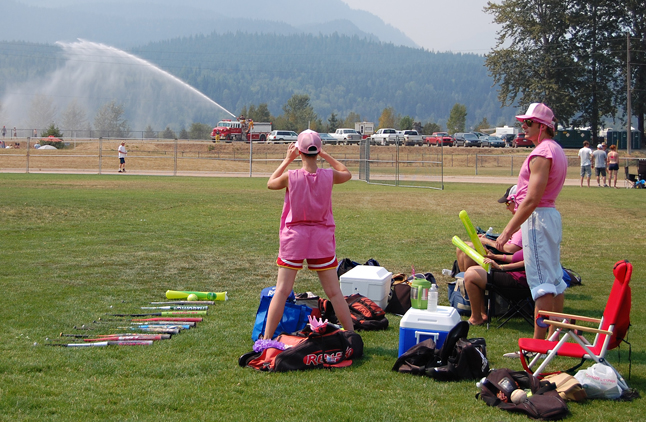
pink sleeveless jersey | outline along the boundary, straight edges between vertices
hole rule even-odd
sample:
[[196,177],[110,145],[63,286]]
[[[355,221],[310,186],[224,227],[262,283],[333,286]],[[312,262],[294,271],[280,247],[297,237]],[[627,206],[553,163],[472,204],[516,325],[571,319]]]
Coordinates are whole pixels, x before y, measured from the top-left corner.
[[529,164],[533,156],[539,156],[551,160],[551,166],[545,191],[537,207],[555,207],[555,201],[563,187],[567,172],[567,158],[560,145],[553,140],[549,139],[545,139],[532,151],[523,164],[519,172],[517,187],[516,199],[517,207],[526,198],[530,174]]
[[316,173],[310,173],[302,169],[288,171],[289,186],[286,191],[280,226],[280,243],[279,256],[284,259],[307,259],[326,258],[335,256],[335,224],[332,211],[332,202],[331,198],[334,174],[332,169],[322,169],[318,168]]

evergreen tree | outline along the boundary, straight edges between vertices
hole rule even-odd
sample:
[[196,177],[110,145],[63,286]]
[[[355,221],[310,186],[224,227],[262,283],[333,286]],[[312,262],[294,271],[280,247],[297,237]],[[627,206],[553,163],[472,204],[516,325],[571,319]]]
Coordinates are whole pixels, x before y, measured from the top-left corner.
[[53,98],[43,95],[36,95],[31,102],[28,114],[28,125],[32,128],[40,130],[46,130],[46,128],[55,123],[55,119],[57,111]]
[[250,116],[254,121],[261,122],[271,122],[273,119],[269,110],[267,103],[262,103],[254,110],[253,114],[250,109]]
[[41,137],[46,137],[53,136],[57,138],[63,138],[63,135],[59,128],[53,123],[52,123],[46,130],[41,133]]
[[209,125],[204,124],[200,123],[192,123],[189,130],[189,139],[209,139],[211,135],[212,129]]
[[337,115],[335,113],[331,113],[330,117],[328,118],[328,122],[327,131],[331,133],[334,133],[339,127],[339,123],[337,119]]
[[430,135],[435,132],[439,132],[442,131],[441,127],[437,124],[432,122],[428,122],[423,126],[422,133],[426,135]]
[[176,135],[174,131],[168,126],[167,126],[164,131],[160,134],[160,138],[165,139],[175,139],[176,137]]
[[[622,27],[627,29],[630,36],[631,50],[631,94],[632,114],[637,117],[637,128],[641,132],[643,145],[645,137],[646,97],[646,3],[642,0],[625,0],[626,14],[622,20]],[[621,105],[626,105],[627,86],[626,81],[627,37],[623,33],[621,37],[617,37],[616,51],[620,61],[623,72],[619,72],[620,83],[618,100]]]
[[343,123],[343,127],[346,128],[354,128],[356,122],[361,122],[362,120],[360,115],[359,114],[354,112],[350,112],[346,118]]
[[153,129],[151,125],[149,124],[146,128],[144,132],[143,137],[147,139],[153,139],[157,137],[156,133]]
[[86,113],[78,104],[76,99],[73,99],[69,104],[61,116],[62,121],[61,125],[63,129],[69,131],[71,137],[75,137],[79,136],[81,132],[85,130],[88,123]]
[[413,129],[413,127],[414,121],[412,117],[408,116],[405,116],[400,119],[399,124],[399,128],[402,130],[409,130]]
[[559,119],[567,121],[578,112],[579,105],[574,94],[578,87],[577,78],[580,68],[568,51],[569,36],[568,13],[569,2],[558,0],[507,0],[499,4],[490,3],[485,7],[485,11],[494,15],[494,22],[501,25],[502,29],[498,33],[498,43],[496,48],[486,56],[486,65],[496,84],[500,86],[498,97],[503,106],[516,105],[524,108],[531,103],[542,102],[550,106]]
[[311,105],[309,96],[305,94],[294,94],[283,107],[285,121],[287,126],[284,129],[300,132],[308,128],[312,123],[317,121],[318,118]]
[[111,101],[111,102],[104,104],[97,112],[94,119],[94,126],[99,137],[111,137],[124,138],[129,136],[130,130],[127,120],[123,117],[124,113],[124,107],[121,105],[117,105],[115,101]]
[[465,130],[467,111],[465,106],[461,104],[456,103],[451,110],[449,118],[447,122],[447,130],[449,134],[453,134],[459,132],[464,132]]
[[179,135],[179,139],[185,139],[183,140],[189,139],[189,134],[187,130],[183,127],[180,130]]
[[487,129],[491,128],[491,126],[488,121],[486,117],[485,117],[475,126],[475,130],[479,132],[481,132],[485,129]]
[[597,136],[602,119],[607,116],[613,116],[616,112],[617,94],[620,84],[617,80],[617,70],[621,68],[617,55],[611,53],[617,46],[615,35],[621,33],[619,26],[620,19],[625,9],[623,4],[610,0],[578,0],[573,2],[569,12],[569,21],[571,25],[571,35],[568,40],[568,50],[575,59],[578,66],[577,70],[578,88],[574,93],[579,105],[579,114],[572,121],[572,126],[591,126],[594,145],[598,143]]

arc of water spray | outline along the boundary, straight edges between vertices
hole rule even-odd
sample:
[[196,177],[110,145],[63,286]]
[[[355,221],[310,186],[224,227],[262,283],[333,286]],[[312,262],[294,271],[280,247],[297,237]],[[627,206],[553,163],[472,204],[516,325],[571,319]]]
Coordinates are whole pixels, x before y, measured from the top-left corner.
[[[139,65],[148,67],[168,78],[182,85],[196,94],[219,108],[233,117],[237,119],[237,116],[192,86],[183,81],[178,78],[147,61],[134,55],[114,47],[81,39],[78,39],[78,42],[73,43],[57,42],[62,48],[68,51],[75,48],[83,48],[87,49],[92,48],[96,50],[104,50],[116,55],[132,61]],[[110,64],[119,64],[113,62]]]

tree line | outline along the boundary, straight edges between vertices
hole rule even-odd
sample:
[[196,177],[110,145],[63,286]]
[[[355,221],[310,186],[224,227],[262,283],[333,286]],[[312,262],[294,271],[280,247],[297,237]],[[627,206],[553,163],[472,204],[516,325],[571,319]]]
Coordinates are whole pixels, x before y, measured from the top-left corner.
[[490,3],[485,9],[502,27],[498,34],[498,45],[486,57],[486,65],[495,82],[499,87],[498,98],[503,105],[517,104],[523,106],[533,102],[543,102],[549,105],[564,126],[590,126],[595,139],[605,119],[621,116],[619,123],[625,123],[628,94],[631,90],[632,116],[636,116],[638,129],[643,135],[646,110],[646,3],[642,0],[627,0],[619,2],[608,0],[507,0],[497,3]]

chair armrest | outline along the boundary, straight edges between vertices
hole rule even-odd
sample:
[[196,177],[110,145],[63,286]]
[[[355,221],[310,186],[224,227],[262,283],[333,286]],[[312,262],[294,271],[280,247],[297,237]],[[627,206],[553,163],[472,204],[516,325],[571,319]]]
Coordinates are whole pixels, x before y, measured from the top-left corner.
[[544,316],[561,318],[566,319],[570,319],[574,320],[591,322],[596,323],[600,323],[602,319],[595,318],[576,315],[568,314],[546,311],[539,310],[537,315],[542,315]]
[[597,328],[589,327],[561,322],[557,321],[549,320],[542,321],[546,324],[554,326],[558,328],[568,329],[573,330],[578,330],[598,334],[603,334],[612,336],[613,332],[605,330],[601,330]]

